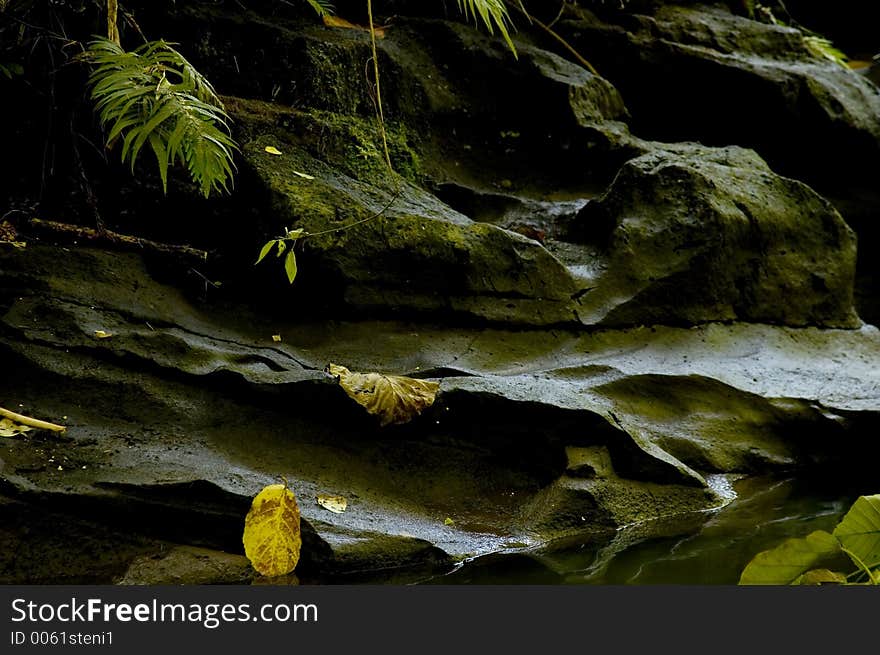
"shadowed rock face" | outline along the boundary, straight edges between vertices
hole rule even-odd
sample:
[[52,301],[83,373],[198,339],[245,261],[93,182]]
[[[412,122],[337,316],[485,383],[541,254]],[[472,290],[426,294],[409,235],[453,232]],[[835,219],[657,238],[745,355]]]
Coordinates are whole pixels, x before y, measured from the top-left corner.
[[876,160],[880,152],[880,91],[861,76],[812,53],[797,29],[755,22],[719,7],[671,5],[635,13],[605,12],[600,20],[588,12],[560,24],[559,29],[620,90],[631,111],[633,130],[643,136],[667,141],[694,140],[710,145],[736,144],[756,149],[777,170],[822,187],[872,185],[873,175],[862,163]]

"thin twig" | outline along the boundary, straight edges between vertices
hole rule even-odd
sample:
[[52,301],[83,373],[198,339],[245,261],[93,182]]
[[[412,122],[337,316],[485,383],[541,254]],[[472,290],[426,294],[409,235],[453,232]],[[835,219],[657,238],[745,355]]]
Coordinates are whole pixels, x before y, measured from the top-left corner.
[[205,251],[184,245],[165,244],[150,240],[105,230],[100,231],[90,228],[36,218],[31,218],[28,225],[38,231],[68,238],[104,242],[116,245],[121,245],[130,250],[147,250],[159,253],[173,255],[181,255],[187,258],[196,259],[203,262],[207,260],[209,254]]
[[24,425],[38,429],[44,429],[56,432],[65,432],[67,427],[47,422],[10,411],[0,407],[0,415],[9,419],[19,424]]
[[589,61],[588,61],[572,46],[561,36],[549,26],[545,24],[533,16],[519,3],[507,3],[513,6],[529,20],[535,24],[563,46],[567,50],[577,59],[579,63],[589,70],[594,75],[599,76],[598,72]]
[[376,42],[376,33],[372,9],[372,0],[367,0],[368,17],[371,42],[371,49],[375,86],[376,102],[380,131],[386,163],[390,171],[393,173],[393,167],[391,162],[386,133],[382,100],[381,94],[377,47]]
[[399,197],[402,193],[402,186],[398,183],[398,188],[388,202],[377,212],[367,217],[346,225],[316,232],[304,234],[299,240],[304,240],[311,237],[342,231],[356,226],[374,219],[384,214]]

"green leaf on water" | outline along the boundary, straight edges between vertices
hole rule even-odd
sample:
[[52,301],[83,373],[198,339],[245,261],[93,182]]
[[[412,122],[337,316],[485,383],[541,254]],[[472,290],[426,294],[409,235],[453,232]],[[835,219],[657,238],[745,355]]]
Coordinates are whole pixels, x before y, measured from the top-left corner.
[[833,533],[842,547],[860,568],[877,566],[880,561],[880,494],[859,497],[835,529]]
[[840,555],[840,545],[834,536],[824,531],[816,531],[803,538],[793,538],[787,540],[775,548],[762,552],[755,556],[742,572],[739,585],[786,585],[794,583],[805,573]]

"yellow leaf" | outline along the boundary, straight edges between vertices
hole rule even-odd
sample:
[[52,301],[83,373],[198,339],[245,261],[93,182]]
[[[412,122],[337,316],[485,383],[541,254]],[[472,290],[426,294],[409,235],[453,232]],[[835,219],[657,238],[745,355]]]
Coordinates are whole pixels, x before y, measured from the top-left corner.
[[251,508],[246,517],[243,538],[245,553],[255,570],[263,575],[271,577],[286,575],[294,570],[299,560],[301,545],[300,522],[300,514],[295,495],[283,484],[268,485],[254,498]]
[[112,337],[113,335],[112,333],[104,331],[105,330],[96,330],[94,334],[96,338],[100,339],[104,339]]
[[266,153],[278,156],[283,154],[282,153],[282,152],[276,148],[272,146],[266,146],[264,149]]
[[347,500],[342,496],[319,494],[316,499],[318,504],[329,511],[336,513],[343,513],[347,507]]
[[314,180],[316,178],[315,177],[308,174],[297,171],[293,171],[296,175],[302,178],[310,180]]
[[32,431],[34,428],[16,423],[8,418],[2,418],[0,421],[0,437],[11,437],[19,435],[25,432]]
[[454,520],[452,518],[448,517],[446,517],[444,521],[444,525],[451,526],[455,524]]
[[346,368],[330,363],[325,370],[338,379],[340,385],[347,394],[370,413],[379,417],[381,426],[404,423],[409,421],[434,403],[439,387],[437,382],[376,373],[353,373]]
[[281,335],[272,335],[272,338],[273,342],[281,342],[282,340],[282,339]]

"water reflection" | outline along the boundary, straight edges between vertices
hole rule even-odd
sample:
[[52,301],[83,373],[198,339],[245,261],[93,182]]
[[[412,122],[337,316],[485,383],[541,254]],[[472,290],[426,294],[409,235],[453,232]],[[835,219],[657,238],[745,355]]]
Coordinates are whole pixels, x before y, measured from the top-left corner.
[[733,483],[738,498],[717,512],[637,525],[618,531],[611,541],[598,544],[593,541],[558,543],[542,551],[485,557],[466,564],[457,571],[435,582],[447,584],[736,584],[742,570],[754,555],[790,537],[803,536],[814,530],[832,530],[858,495],[876,493],[878,489],[853,484],[842,490],[840,483],[813,479],[770,480],[752,478]]

